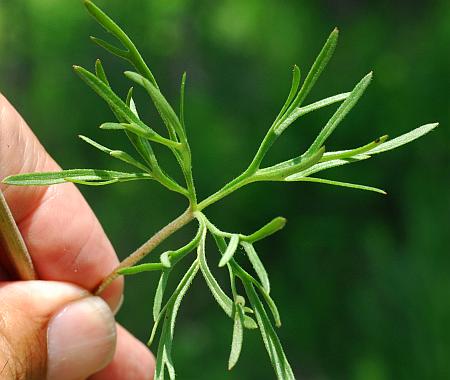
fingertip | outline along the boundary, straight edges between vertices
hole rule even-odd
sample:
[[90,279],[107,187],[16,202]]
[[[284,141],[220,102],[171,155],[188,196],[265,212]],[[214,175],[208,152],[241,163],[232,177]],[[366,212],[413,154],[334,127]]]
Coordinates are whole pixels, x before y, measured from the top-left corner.
[[133,336],[121,326],[117,324],[117,344],[115,354],[111,363],[101,371],[89,378],[92,380],[150,380],[154,379],[155,360],[153,355],[145,345]]

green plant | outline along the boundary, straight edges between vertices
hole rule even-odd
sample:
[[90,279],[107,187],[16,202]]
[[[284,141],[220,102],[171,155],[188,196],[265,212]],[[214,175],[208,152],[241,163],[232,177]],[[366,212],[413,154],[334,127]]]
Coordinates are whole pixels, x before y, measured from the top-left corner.
[[[118,121],[103,123],[100,128],[125,133],[139,155],[138,159],[125,152],[110,149],[84,136],[79,137],[101,151],[138,169],[138,172],[121,172],[92,169],[77,169],[58,172],[22,174],[6,178],[3,182],[14,185],[49,185],[67,182],[90,185],[103,185],[134,180],[155,180],[167,188],[186,197],[189,205],[185,212],[157,233],[121,263],[119,267],[105,279],[96,292],[100,294],[118,275],[127,275],[148,271],[161,272],[153,307],[154,326],[148,344],[153,342],[159,326],[162,325],[157,353],[156,379],[163,379],[167,371],[172,380],[176,375],[171,357],[175,320],[181,301],[196,275],[201,272],[217,303],[234,322],[231,350],[228,366],[232,368],[238,359],[245,329],[259,329],[278,379],[293,379],[294,375],[273,326],[281,326],[279,313],[270,295],[270,284],[267,273],[254,247],[254,243],[265,238],[284,227],[285,219],[278,217],[250,235],[220,231],[204,214],[205,208],[244,186],[253,182],[268,181],[288,182],[292,181],[315,182],[385,193],[381,190],[373,187],[311,177],[315,173],[338,166],[367,159],[373,155],[399,147],[431,131],[438,124],[427,124],[392,140],[385,135],[359,148],[330,152],[325,151],[324,143],[362,95],[370,82],[372,74],[366,75],[350,92],[339,94],[305,106],[304,101],[329,61],[337,44],[338,30],[333,30],[301,85],[299,68],[294,65],[291,89],[285,103],[269,129],[252,161],[242,173],[215,193],[198,203],[191,166],[191,155],[184,119],[184,98],[186,75],[181,79],[180,106],[178,115],[163,95],[153,75],[129,37],[106,15],[90,1],[85,1],[86,8],[102,26],[116,37],[123,46],[118,47],[98,38],[91,38],[95,43],[132,64],[137,72],[125,72],[126,77],[146,89],[169,134],[164,137],[139,118],[131,90],[123,101],[111,88],[101,62],[97,60],[94,74],[76,65],[74,70],[110,107]],[[299,156],[269,167],[260,167],[271,147],[287,128],[303,115],[336,103],[342,103],[306,151]],[[134,265],[178,229],[195,220],[198,224],[198,231],[190,242],[177,250],[163,252],[158,262]],[[218,266],[227,268],[230,278],[231,298],[221,287],[209,269],[205,251],[205,243],[208,235],[213,236],[221,256]],[[162,169],[152,148],[152,144],[162,144],[173,153],[184,176],[185,184],[180,184]],[[163,297],[172,268],[194,250],[198,253],[171,296]],[[247,272],[238,264],[241,254],[237,247],[242,247],[254,270],[254,275]]]

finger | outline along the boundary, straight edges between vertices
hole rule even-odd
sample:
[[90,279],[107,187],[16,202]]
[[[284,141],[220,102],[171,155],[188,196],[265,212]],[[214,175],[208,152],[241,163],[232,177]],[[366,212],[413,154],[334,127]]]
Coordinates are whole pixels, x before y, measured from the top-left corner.
[[[117,265],[118,259],[100,224],[81,194],[73,184],[65,184],[47,187],[19,187],[0,184],[0,188],[3,192],[32,257],[34,265],[40,279],[72,282],[92,291]],[[12,174],[39,171],[53,171],[61,169],[48,154],[20,116],[4,97],[0,94],[0,179]],[[107,289],[103,295],[112,308],[116,307],[120,300],[123,284],[122,279],[118,279]]]
[[108,306],[101,298],[89,296],[88,292],[83,289],[67,283],[40,281],[5,282],[0,285],[0,351],[0,365],[2,369],[1,379],[8,380],[22,379],[75,380],[84,379],[105,367],[111,360],[114,354],[116,339],[116,331],[114,318]]
[[112,361],[108,366],[98,373],[89,378],[89,380],[152,380],[155,366],[154,357],[144,344],[139,341],[121,326],[117,324],[117,343],[116,352]]

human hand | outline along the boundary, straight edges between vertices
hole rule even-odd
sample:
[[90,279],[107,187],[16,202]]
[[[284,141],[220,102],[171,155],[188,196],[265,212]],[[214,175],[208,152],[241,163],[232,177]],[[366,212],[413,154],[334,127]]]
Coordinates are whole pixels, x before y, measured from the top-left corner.
[[[113,282],[100,298],[89,294],[118,263],[117,257],[100,224],[81,194],[74,185],[69,183],[50,187],[12,187],[0,183],[0,189],[5,197],[28,248],[40,281],[11,281],[7,267],[0,265],[0,378],[6,380],[56,379],[63,380],[76,380],[88,378],[94,380],[153,379],[154,358],[145,346],[124,329],[115,323],[113,313],[121,305],[123,282],[121,278]],[[45,150],[20,116],[4,97],[0,94],[0,180],[11,174],[39,171],[53,171],[61,169]],[[0,246],[0,258],[5,255]]]

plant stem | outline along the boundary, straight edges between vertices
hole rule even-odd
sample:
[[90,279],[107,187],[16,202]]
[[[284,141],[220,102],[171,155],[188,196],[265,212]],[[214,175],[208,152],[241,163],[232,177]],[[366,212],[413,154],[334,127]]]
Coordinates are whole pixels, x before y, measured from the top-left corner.
[[189,208],[183,213],[155,234],[146,242],[124,260],[99,284],[94,293],[96,295],[100,294],[119,276],[118,271],[119,270],[126,267],[132,266],[142,259],[167,238],[194,219],[193,210]]
[[0,190],[0,248],[3,248],[6,257],[4,258],[13,273],[9,273],[12,275],[17,276],[17,279],[24,280],[35,280],[37,277],[31,258],[21,235],[2,192]]

